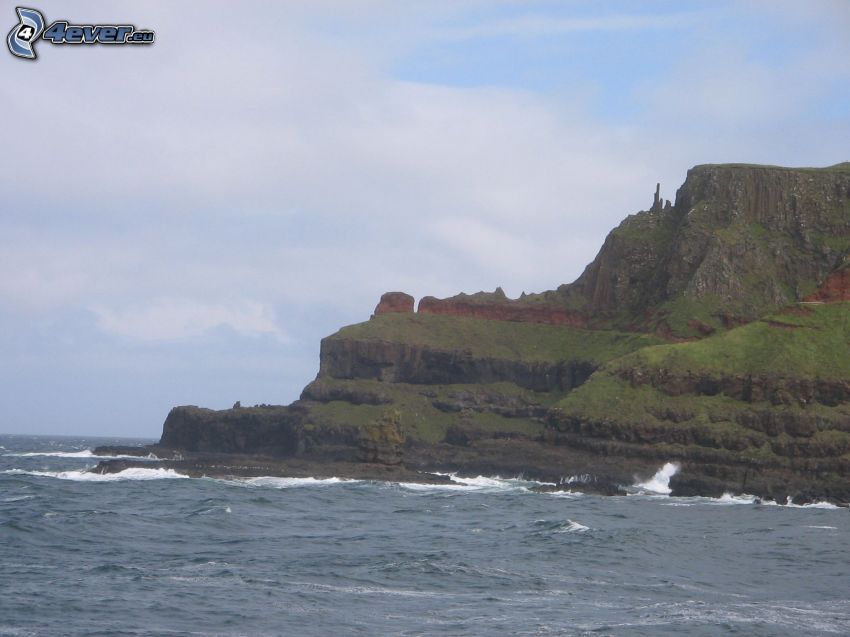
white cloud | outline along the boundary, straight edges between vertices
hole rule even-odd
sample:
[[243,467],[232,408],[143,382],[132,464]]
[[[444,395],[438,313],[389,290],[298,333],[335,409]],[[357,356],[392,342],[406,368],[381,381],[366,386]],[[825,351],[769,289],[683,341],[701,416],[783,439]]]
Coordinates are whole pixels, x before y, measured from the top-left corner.
[[184,299],[161,298],[153,300],[150,304],[127,309],[114,309],[102,306],[94,306],[90,308],[96,317],[98,327],[106,332],[144,341],[161,341],[180,340],[200,336],[215,328],[228,327],[241,334],[248,335],[270,335],[282,341],[286,340],[278,325],[277,317],[272,309],[258,302],[247,300],[238,301],[230,304],[211,304]]
[[699,17],[693,14],[646,15],[628,14],[582,17],[554,17],[550,15],[535,15],[531,14],[507,19],[486,21],[472,26],[450,28],[435,32],[435,36],[459,40],[472,38],[511,37],[534,37],[560,35],[582,32],[626,31],[638,30],[680,28],[694,23]]
[[[494,18],[506,6],[524,10],[523,3],[461,3],[327,2],[263,6],[264,19],[258,22],[244,4],[144,2],[119,15],[157,30],[158,44],[148,49],[60,48],[41,43],[35,65],[0,56],[3,139],[10,153],[0,154],[0,306],[9,335],[26,332],[35,318],[78,335],[83,349],[96,335],[67,319],[84,313],[101,330],[155,349],[213,332],[227,342],[227,331],[290,340],[267,355],[277,360],[290,353],[288,396],[293,397],[315,371],[319,338],[340,325],[367,318],[382,291],[399,288],[420,297],[503,287],[511,295],[548,289],[575,278],[597,251],[606,233],[626,215],[650,204],[656,180],[671,200],[689,165],[710,161],[759,161],[818,165],[847,159],[847,118],[826,123],[811,114],[811,101],[848,75],[847,38],[833,23],[805,24],[825,36],[800,47],[790,39],[785,69],[755,55],[741,30],[717,37],[717,25],[742,23],[737,5],[712,9],[705,26],[688,15]],[[474,46],[476,37],[508,36],[506,46],[522,46],[542,36],[615,33],[624,50],[633,34],[656,28],[668,31],[649,34],[675,63],[672,72],[657,67],[616,95],[618,77],[586,77],[549,95],[511,86],[470,88],[398,79],[394,64],[422,48],[439,51],[447,36],[467,38],[449,46]],[[94,20],[116,15],[113,2],[54,3],[43,0],[45,15]],[[611,100],[613,114],[598,114],[590,94]],[[238,360],[240,339],[223,355]],[[551,61],[578,74],[567,59]],[[694,39],[674,37],[683,25]]]

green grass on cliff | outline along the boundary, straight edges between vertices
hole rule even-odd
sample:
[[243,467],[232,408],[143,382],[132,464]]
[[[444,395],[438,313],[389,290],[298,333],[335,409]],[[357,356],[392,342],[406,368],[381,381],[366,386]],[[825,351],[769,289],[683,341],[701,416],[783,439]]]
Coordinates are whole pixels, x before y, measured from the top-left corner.
[[708,167],[715,168],[748,168],[777,170],[793,172],[812,172],[816,173],[831,172],[850,172],[850,162],[844,162],[825,167],[793,167],[762,164],[734,163],[710,164],[701,164],[694,166],[692,170]]
[[[587,434],[657,446],[661,444],[677,445],[670,457],[688,453],[699,447],[722,452],[729,461],[754,461],[788,465],[796,455],[820,455],[847,458],[850,445],[846,406],[832,407],[815,404],[807,406],[775,406],[767,402],[747,403],[723,395],[707,396],[684,395],[670,396],[649,385],[636,386],[606,370],[600,370],[586,383],[563,398],[556,406],[561,413],[582,422]],[[798,438],[783,431],[770,433],[742,425],[740,418],[748,415],[781,411],[784,415],[816,416],[817,428],[809,436]]]
[[[675,440],[678,432],[697,436],[701,445],[768,458],[791,457],[816,450],[827,455],[845,455],[850,447],[850,405],[829,406],[816,403],[805,405],[775,405],[765,401],[748,403],[723,395],[669,395],[650,384],[635,385],[621,377],[618,372],[639,367],[648,371],[664,369],[672,376],[743,376],[837,380],[850,379],[850,303],[820,305],[802,305],[700,341],[649,347],[611,362],[593,374],[587,382],[560,399],[556,406],[563,414],[598,428],[613,427],[613,431],[633,431],[635,435],[650,437],[657,431],[665,430],[667,439]],[[783,433],[774,436],[742,426],[741,416],[746,412],[807,415],[816,419],[817,429],[810,438],[794,439]]]
[[850,302],[819,305],[800,305],[717,335],[696,342],[649,347],[616,361],[615,367],[641,367],[653,369],[667,369],[674,373],[705,373],[715,375],[743,375],[832,379],[850,379]]
[[435,349],[465,351],[474,356],[529,361],[547,361],[576,360],[599,364],[647,346],[664,342],[655,336],[613,331],[589,330],[558,326],[422,314],[399,314],[381,314],[365,322],[343,328],[329,338],[391,342],[425,346]]

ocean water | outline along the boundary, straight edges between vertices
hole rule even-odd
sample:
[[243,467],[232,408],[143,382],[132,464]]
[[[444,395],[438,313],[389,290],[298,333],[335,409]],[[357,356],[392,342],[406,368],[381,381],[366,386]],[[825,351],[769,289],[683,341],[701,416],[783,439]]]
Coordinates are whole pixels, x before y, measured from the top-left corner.
[[242,480],[192,479],[159,469],[135,469],[107,477],[84,473],[99,460],[85,450],[117,440],[0,436],[0,635],[293,635],[297,636],[384,635],[850,635],[850,511],[825,505],[801,507],[758,504],[748,497],[674,498],[645,491],[663,492],[674,466],[666,466],[632,496],[606,497],[564,493],[532,493],[524,480],[481,477],[442,487],[334,480],[259,478]]

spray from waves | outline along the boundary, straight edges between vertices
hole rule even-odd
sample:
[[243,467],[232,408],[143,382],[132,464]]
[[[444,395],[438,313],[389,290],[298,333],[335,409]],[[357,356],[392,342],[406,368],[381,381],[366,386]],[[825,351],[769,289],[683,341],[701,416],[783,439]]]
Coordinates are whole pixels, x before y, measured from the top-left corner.
[[172,469],[154,468],[129,468],[119,472],[104,474],[90,472],[86,470],[53,472],[41,471],[27,471],[19,469],[5,470],[1,473],[12,475],[26,475],[40,477],[45,477],[82,482],[113,482],[131,480],[135,481],[165,479],[184,479],[190,477],[179,473]]
[[47,457],[70,458],[93,459],[101,460],[112,459],[156,460],[160,459],[151,453],[145,456],[113,455],[96,455],[90,450],[81,450],[83,451],[37,452],[13,452],[1,454],[6,457]]
[[636,483],[633,487],[641,492],[648,492],[652,494],[663,495],[668,495],[672,492],[669,483],[670,479],[679,471],[680,467],[677,463],[667,462],[654,475],[651,479],[645,482]]

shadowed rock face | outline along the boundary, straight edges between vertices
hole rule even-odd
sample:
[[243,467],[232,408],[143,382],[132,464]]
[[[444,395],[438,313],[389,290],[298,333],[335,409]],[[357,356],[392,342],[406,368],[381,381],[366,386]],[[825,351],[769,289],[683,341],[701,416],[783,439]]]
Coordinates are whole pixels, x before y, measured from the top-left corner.
[[553,363],[477,357],[462,351],[443,351],[400,343],[327,338],[321,342],[321,363],[319,376],[342,379],[370,379],[390,383],[429,384],[486,384],[506,381],[534,391],[564,391],[580,385],[593,373],[595,366],[587,361],[567,360]]
[[393,313],[397,312],[406,313],[412,313],[414,310],[414,298],[410,295],[403,292],[387,292],[382,295],[378,305],[376,307],[374,313],[376,315],[387,313]]

